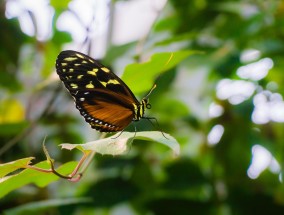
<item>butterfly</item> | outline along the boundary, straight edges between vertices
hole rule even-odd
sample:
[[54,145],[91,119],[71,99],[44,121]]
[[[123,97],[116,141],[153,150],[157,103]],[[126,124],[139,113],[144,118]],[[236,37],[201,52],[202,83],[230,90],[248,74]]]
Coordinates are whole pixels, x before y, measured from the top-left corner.
[[89,123],[92,128],[102,132],[113,132],[122,131],[133,121],[138,121],[142,118],[148,118],[144,116],[145,110],[151,108],[148,97],[156,85],[154,85],[148,94],[139,102],[126,84],[116,75],[109,69],[90,57],[82,53],[70,50],[66,50],[61,52],[58,56],[56,62],[56,69],[57,73],[67,89],[75,100],[76,107],[87,123]]

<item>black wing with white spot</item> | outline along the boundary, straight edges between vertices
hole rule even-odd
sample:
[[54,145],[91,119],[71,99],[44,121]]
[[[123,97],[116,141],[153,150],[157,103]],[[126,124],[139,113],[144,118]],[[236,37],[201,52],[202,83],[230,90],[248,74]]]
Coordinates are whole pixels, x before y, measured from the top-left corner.
[[56,63],[56,70],[60,78],[63,82],[72,95],[77,91],[85,89],[85,90],[97,88],[103,89],[119,93],[132,98],[136,102],[138,102],[133,94],[126,84],[122,80],[106,67],[102,65],[97,61],[86,55],[75,51],[67,50],[63,51],[58,55]]

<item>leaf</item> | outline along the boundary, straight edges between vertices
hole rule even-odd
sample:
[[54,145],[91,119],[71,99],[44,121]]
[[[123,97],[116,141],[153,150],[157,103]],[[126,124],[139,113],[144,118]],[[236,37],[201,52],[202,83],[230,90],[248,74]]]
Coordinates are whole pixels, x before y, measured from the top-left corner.
[[154,80],[159,74],[172,68],[189,56],[198,52],[194,51],[178,51],[174,52],[158,53],[154,54],[148,62],[142,63],[137,63],[131,64],[126,67],[124,72],[122,76],[123,81],[125,82],[134,93],[140,93],[144,92],[148,90],[152,87]]
[[41,201],[37,201],[22,205],[19,206],[11,209],[5,210],[4,213],[6,215],[27,214],[39,214],[41,211],[41,214],[44,214],[44,212],[48,213],[48,210],[49,212],[51,208],[57,208],[60,206],[66,206],[71,205],[88,203],[92,202],[92,199],[90,198],[71,198],[67,199],[53,199]]
[[32,157],[27,157],[29,158],[25,158],[17,160],[12,162],[6,163],[0,165],[0,178],[4,177],[5,176],[10,173],[22,168],[24,168],[29,164],[30,164],[32,159],[35,159]]
[[100,154],[119,155],[128,152],[130,148],[130,144],[131,144],[134,138],[136,139],[152,141],[160,143],[165,145],[172,149],[175,155],[178,155],[180,151],[179,145],[175,138],[174,138],[168,134],[165,134],[166,138],[160,133],[162,132],[154,131],[146,132],[136,132],[136,134],[132,132],[124,132],[118,136],[117,134],[110,137],[90,142],[83,144],[61,144],[62,148],[70,150],[76,148],[82,151],[86,151],[90,150]]
[[196,35],[195,33],[189,32],[191,33],[186,33],[175,36],[173,36],[164,40],[160,41],[156,43],[155,42],[155,46],[168,46],[173,43],[184,42],[185,42],[189,43]]
[[15,123],[7,123],[1,124],[0,122],[0,136],[10,136],[17,135],[21,132],[27,127],[28,127],[29,123],[26,121],[21,121],[23,122]]
[[[46,173],[30,169],[25,169],[19,173],[14,175],[4,177],[0,179],[0,198],[4,196],[10,192],[24,186],[28,184],[32,184],[32,183],[40,187],[43,187],[54,181],[58,180],[58,176],[57,176],[52,173]],[[58,168],[57,171],[61,173],[62,174],[66,175],[72,172],[72,171],[75,167],[77,163],[78,162],[68,162]],[[45,161],[37,164],[35,166],[42,168],[49,169],[50,167],[49,163]],[[0,168],[0,172],[7,172],[7,167],[13,167],[13,165],[11,166],[9,162],[8,164],[4,164],[0,165],[4,168]],[[32,159],[30,158],[27,158],[16,161],[17,164],[26,163],[23,161],[28,161]]]
[[70,1],[71,0],[62,0],[58,1],[54,0],[51,0],[50,3],[55,9],[67,9],[68,5]]
[[[173,137],[168,134],[164,134],[167,138],[164,137],[161,132],[153,131],[149,132],[124,132],[118,136],[117,134],[107,138],[95,141],[90,142],[85,144],[61,144],[61,147],[67,149],[71,150],[76,148],[84,152],[89,151],[93,151],[97,153],[115,155],[122,154],[130,150],[130,145],[135,137],[136,139],[152,141],[160,143],[165,145],[172,149],[176,156],[180,153],[180,148],[178,143]],[[30,163],[33,158],[29,157],[12,162],[0,165],[0,177],[2,177],[0,181],[0,198],[12,191],[19,188],[32,183],[40,187],[43,187],[58,179],[58,177],[52,173],[47,173],[38,171],[31,169],[26,169],[17,174],[6,176],[8,174],[17,170],[21,168],[26,168]],[[77,163],[78,162],[68,162],[59,167],[57,170],[60,174],[67,175],[73,171]],[[50,169],[50,163],[51,159],[48,154],[44,146],[44,151],[49,161],[40,162],[34,166],[45,169]]]
[[25,111],[23,106],[18,100],[14,99],[5,99],[7,100],[2,100],[0,103],[0,122],[1,124],[6,123],[15,123],[22,122],[24,119]]

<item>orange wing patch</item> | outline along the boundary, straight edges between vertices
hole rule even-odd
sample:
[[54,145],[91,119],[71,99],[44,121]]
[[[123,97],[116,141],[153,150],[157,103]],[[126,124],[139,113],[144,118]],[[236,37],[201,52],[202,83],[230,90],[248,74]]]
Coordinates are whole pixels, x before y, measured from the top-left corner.
[[110,132],[119,131],[123,130],[127,125],[129,125],[133,118],[133,113],[131,109],[129,109],[117,104],[111,103],[105,101],[99,100],[100,101],[96,101],[96,105],[91,105],[85,102],[82,103],[82,106],[85,111],[90,117],[85,119],[87,122],[91,124],[92,127],[98,130],[102,131],[106,131]]

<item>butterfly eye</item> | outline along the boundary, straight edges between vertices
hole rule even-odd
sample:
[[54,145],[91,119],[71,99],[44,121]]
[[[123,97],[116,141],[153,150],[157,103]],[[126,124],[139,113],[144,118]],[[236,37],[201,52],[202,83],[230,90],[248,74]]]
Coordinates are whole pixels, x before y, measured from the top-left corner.
[[151,109],[151,104],[148,103],[146,106],[147,109]]

